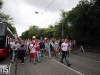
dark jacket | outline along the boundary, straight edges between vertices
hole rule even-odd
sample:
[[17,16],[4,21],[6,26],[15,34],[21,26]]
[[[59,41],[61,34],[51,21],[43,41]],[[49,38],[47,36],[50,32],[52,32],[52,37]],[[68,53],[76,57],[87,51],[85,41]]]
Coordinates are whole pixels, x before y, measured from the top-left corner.
[[44,42],[40,42],[39,45],[40,45],[40,49],[44,49],[45,47],[45,46]]

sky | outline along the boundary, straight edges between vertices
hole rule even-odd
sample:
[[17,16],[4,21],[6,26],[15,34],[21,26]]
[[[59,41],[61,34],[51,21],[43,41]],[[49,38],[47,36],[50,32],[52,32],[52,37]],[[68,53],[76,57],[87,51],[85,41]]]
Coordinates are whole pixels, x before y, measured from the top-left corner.
[[[52,0],[3,0],[4,3],[1,11],[5,13],[5,14],[9,14],[13,20],[14,22],[13,23],[16,28],[18,35],[19,36],[21,36],[22,32],[23,32],[28,29],[29,29],[30,24],[31,25],[35,25],[39,27],[40,28],[46,28],[50,25],[54,25],[55,23],[59,22],[59,21],[61,18],[61,11],[59,10],[63,9],[65,11],[69,11],[73,8],[78,4],[80,0],[54,0],[56,1]],[[40,12],[38,14],[34,13],[36,12]],[[51,5],[49,8],[48,6],[51,4]]]

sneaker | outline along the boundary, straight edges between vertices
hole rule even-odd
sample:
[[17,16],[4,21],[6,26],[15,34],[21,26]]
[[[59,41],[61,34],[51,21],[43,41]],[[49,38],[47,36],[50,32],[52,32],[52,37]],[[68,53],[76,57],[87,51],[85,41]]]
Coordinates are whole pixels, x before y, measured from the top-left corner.
[[37,61],[40,62],[40,61],[41,60]]
[[12,59],[11,61],[12,65],[14,62]]
[[22,65],[24,64],[23,62]]
[[72,65],[70,64],[66,65],[69,67]]
[[43,57],[43,55],[40,56]]
[[61,61],[59,62],[63,63],[65,62]]
[[51,57],[48,58],[51,59]]
[[12,64],[15,62],[11,61]]
[[16,58],[16,61],[18,61],[18,58]]
[[60,51],[60,55],[62,55],[62,53]]
[[32,61],[30,60],[29,60],[30,62]]
[[22,62],[20,59],[20,64]]
[[36,63],[33,64],[36,65]]

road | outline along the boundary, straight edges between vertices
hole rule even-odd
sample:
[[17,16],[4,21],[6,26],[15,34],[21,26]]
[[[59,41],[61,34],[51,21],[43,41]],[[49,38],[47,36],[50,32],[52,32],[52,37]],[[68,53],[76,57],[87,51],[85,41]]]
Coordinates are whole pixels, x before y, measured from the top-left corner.
[[[60,62],[61,57],[60,54],[58,58],[57,58],[54,56],[52,56],[52,59],[50,59],[46,56],[44,56],[41,60],[41,62],[37,62],[35,66],[32,60],[32,62],[29,62],[29,57],[25,59],[25,62],[23,66],[18,60],[17,68],[16,72],[18,73],[16,75],[100,75],[100,62],[97,61],[100,60],[100,54],[96,53],[84,52],[78,52],[78,54],[73,54],[71,53],[68,58],[69,60],[72,65],[69,67],[66,66],[66,64],[65,60],[63,60],[64,62],[63,64],[61,63]],[[9,55],[6,59],[2,60],[0,60],[0,64],[10,64],[10,58]],[[16,62],[12,64],[11,65],[10,75],[15,75],[15,67]]]

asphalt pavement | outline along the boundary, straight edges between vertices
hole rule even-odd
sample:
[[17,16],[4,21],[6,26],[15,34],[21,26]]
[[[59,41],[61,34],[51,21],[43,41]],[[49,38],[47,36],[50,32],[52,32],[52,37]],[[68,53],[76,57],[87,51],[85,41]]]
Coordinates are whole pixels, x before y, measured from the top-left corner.
[[[68,59],[72,65],[70,67],[66,66],[66,64],[65,59],[64,61],[63,59],[64,63],[60,63],[61,56],[59,55],[57,59],[55,56],[52,56],[52,59],[49,59],[48,56],[46,56],[42,57],[41,61],[40,62],[36,62],[36,65],[34,65],[33,61],[31,62],[29,62],[29,57],[25,59],[25,62],[23,66],[18,60],[17,66],[17,70],[16,67],[16,63],[15,61],[12,65],[11,63],[10,74],[10,75],[100,75],[100,62],[98,62],[99,58],[100,58],[100,54],[96,53],[84,52],[78,52],[78,54],[76,54],[70,53]],[[6,59],[0,60],[0,64],[10,64],[10,57],[9,55]],[[16,74],[15,73],[16,71]]]

